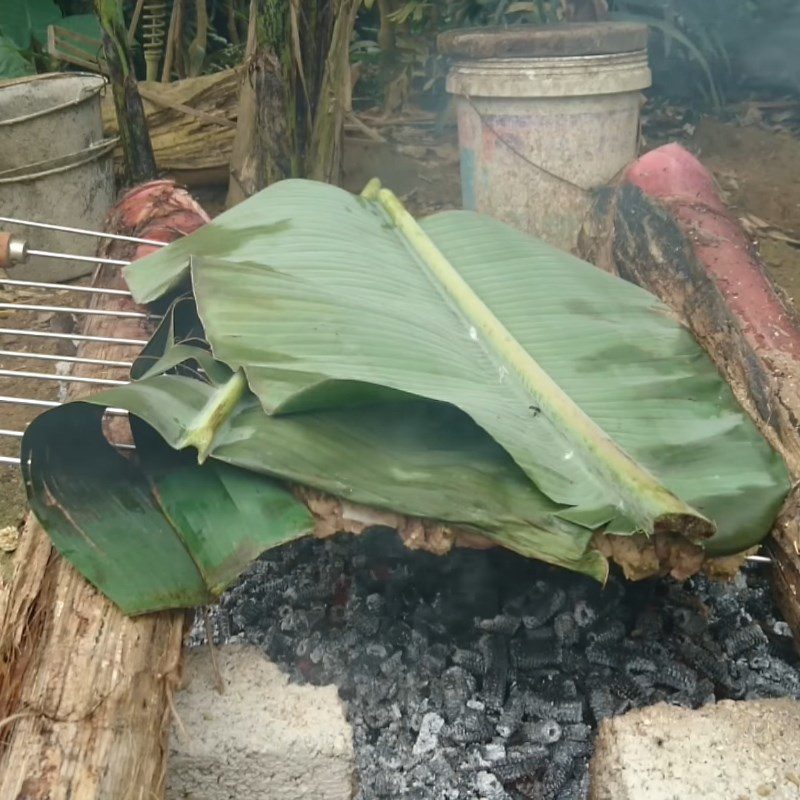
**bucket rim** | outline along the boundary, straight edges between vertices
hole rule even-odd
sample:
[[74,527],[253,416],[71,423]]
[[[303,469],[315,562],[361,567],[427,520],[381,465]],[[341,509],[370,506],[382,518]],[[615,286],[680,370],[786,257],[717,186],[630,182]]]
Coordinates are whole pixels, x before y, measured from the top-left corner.
[[0,172],[0,186],[16,183],[33,181],[79,167],[103,156],[112,151],[118,142],[120,137],[111,137],[79,151],[52,159]]
[[6,127],[24,122],[74,106],[81,104],[91,99],[97,94],[104,89],[108,82],[104,76],[89,72],[70,72],[68,73],[49,73],[37,75],[26,76],[8,81],[0,82],[0,90],[13,86],[28,83],[74,78],[91,78],[97,80],[97,85],[88,87],[80,92],[78,97],[44,109],[20,116],[5,120],[0,120],[0,128]]

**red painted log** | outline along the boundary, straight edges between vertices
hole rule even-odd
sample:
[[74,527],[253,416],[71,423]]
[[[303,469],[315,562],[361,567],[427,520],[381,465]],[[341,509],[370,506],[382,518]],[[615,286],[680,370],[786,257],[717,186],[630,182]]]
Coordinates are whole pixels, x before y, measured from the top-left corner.
[[[668,145],[645,155],[626,170],[620,183],[601,192],[581,237],[581,252],[588,260],[650,290],[675,311],[703,345],[765,437],[781,453],[795,479],[800,479],[800,315],[782,291],[772,282],[753,244],[720,198],[711,175],[691,154],[677,145]],[[774,586],[779,605],[800,642],[800,493],[793,487],[767,544],[774,559]]]

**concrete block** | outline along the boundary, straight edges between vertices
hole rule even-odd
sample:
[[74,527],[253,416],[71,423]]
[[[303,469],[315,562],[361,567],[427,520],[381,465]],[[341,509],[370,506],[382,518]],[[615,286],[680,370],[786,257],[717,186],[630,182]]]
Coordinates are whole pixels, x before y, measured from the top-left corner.
[[746,800],[799,800],[800,791],[800,704],[792,699],[740,701],[725,701],[696,710],[689,710],[662,704],[635,711],[601,723],[591,764],[590,800]]
[[187,687],[175,696],[176,711],[189,737],[185,736],[174,722],[171,734],[166,793],[166,800],[351,800],[355,792],[355,772],[352,733],[335,687],[296,686],[258,650],[249,646],[233,645],[217,649],[217,660],[226,688],[221,696],[216,690],[209,649],[200,647],[188,654],[185,666]]

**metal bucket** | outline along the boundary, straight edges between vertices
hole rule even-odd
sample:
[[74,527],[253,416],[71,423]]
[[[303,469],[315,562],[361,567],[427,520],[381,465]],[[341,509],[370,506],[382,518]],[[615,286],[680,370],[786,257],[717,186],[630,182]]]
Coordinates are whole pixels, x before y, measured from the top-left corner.
[[651,81],[646,52],[647,27],[628,23],[594,23],[532,28],[489,29],[451,32],[440,37],[440,50],[454,58],[447,81],[447,90],[456,96],[464,208],[482,211],[566,250],[573,250],[594,189],[608,182],[636,156],[641,92]]
[[81,151],[103,140],[100,93],[105,84],[104,77],[87,73],[54,73],[28,77],[4,83],[0,87],[0,171],[12,169]]
[[[61,225],[99,230],[114,199],[113,150],[117,139],[107,139],[73,154],[0,173],[0,216],[47,221]],[[30,228],[4,224],[3,229],[29,240],[33,249],[93,256],[97,244],[94,238],[39,229],[33,235]],[[8,271],[11,277],[34,280],[61,281],[87,274],[95,267],[92,263],[51,259],[31,256],[26,263],[14,267]]]

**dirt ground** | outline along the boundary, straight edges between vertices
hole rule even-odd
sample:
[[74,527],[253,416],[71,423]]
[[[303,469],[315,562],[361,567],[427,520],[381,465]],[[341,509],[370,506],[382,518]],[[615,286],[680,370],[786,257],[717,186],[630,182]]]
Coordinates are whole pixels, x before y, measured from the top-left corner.
[[[707,118],[687,132],[682,143],[696,153],[714,174],[727,202],[751,234],[773,278],[792,298],[800,301],[800,139],[785,133]],[[350,136],[345,150],[344,185],[350,191],[359,192],[370,178],[377,176],[399,196],[416,216],[461,205],[458,156],[455,128],[437,131],[432,119],[417,124],[376,129],[383,141],[356,135]],[[20,522],[24,512],[24,492],[16,470],[0,465],[0,528]],[[0,378],[0,394],[57,400],[60,383]],[[72,323],[68,315],[15,314],[0,317],[0,325],[8,328],[27,326],[68,330]],[[34,417],[37,409],[0,403],[0,428],[20,430]],[[53,341],[4,337],[1,348],[69,353],[74,351],[69,341],[54,347]],[[0,286],[0,297],[17,302],[50,302],[60,305],[76,305],[78,296],[66,292],[43,300],[43,294],[4,292]],[[219,186],[196,191],[197,198],[212,216],[224,209],[225,189]],[[0,357],[0,368],[52,372],[55,363]],[[17,455],[19,441],[0,436],[0,455]]]

